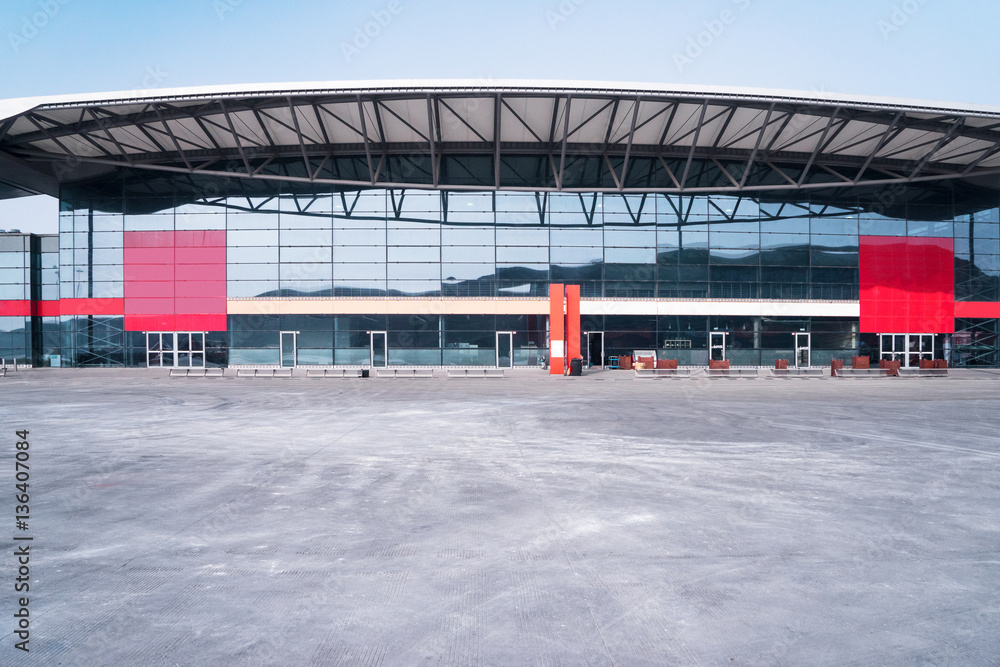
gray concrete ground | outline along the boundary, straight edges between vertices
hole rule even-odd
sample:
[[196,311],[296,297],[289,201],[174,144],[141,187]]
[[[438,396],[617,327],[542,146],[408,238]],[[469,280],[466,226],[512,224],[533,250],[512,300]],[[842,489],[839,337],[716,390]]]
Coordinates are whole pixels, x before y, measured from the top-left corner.
[[[7,529],[0,574],[0,664],[163,665],[354,664],[836,665],[997,664],[1000,648],[1000,371],[956,372],[949,379],[809,380],[637,380],[622,370],[561,379],[526,370],[504,380],[244,380],[167,379],[165,371],[40,369],[0,378],[0,494]],[[15,649],[14,534],[31,536],[30,655]],[[30,429],[30,532],[14,530],[14,431]]]

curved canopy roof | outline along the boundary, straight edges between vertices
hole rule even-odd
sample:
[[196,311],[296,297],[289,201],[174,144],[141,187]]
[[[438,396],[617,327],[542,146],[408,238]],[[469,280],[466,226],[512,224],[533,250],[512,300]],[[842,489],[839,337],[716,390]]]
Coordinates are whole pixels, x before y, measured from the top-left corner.
[[872,98],[731,88],[564,82],[472,81],[401,81],[214,87],[0,101],[0,198],[34,191],[57,195],[60,184],[93,181],[123,170],[294,182],[328,188],[400,187],[407,188],[689,193],[830,190],[963,179],[1000,191],[1000,109]]

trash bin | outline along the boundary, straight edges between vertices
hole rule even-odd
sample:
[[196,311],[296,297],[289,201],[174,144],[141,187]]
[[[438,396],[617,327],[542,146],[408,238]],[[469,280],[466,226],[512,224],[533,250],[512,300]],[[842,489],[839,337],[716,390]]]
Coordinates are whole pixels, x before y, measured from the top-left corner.
[[368,378],[369,376],[369,369],[366,368],[361,370],[361,377],[364,378]]
[[583,358],[574,358],[570,360],[570,376],[582,376],[582,370]]

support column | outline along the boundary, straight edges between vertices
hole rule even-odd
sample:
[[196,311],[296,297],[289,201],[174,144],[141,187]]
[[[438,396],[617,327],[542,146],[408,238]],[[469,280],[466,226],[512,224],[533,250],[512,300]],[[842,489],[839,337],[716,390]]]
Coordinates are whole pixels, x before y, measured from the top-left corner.
[[564,371],[565,345],[564,313],[564,284],[550,284],[549,295],[550,304],[549,315],[549,361],[550,375],[563,375]]
[[581,289],[579,285],[565,285],[566,299],[566,325],[567,359],[581,358],[581,322],[580,309]]

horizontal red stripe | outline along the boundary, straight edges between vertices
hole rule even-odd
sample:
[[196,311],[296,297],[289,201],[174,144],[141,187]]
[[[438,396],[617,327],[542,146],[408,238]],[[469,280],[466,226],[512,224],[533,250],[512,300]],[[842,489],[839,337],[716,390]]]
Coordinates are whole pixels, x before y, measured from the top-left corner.
[[954,305],[955,311],[955,317],[962,318],[1000,318],[1000,302],[984,302],[956,301]]
[[124,319],[124,327],[126,331],[176,331],[174,315],[150,314],[127,314]]
[[44,317],[58,317],[61,313],[61,302],[58,300],[53,300],[51,301],[39,301],[35,302],[37,316]]
[[124,298],[81,298],[77,299],[60,299],[60,314],[65,315],[96,315],[121,316],[124,312]]
[[32,302],[29,300],[0,300],[0,316],[31,317],[31,310]]

